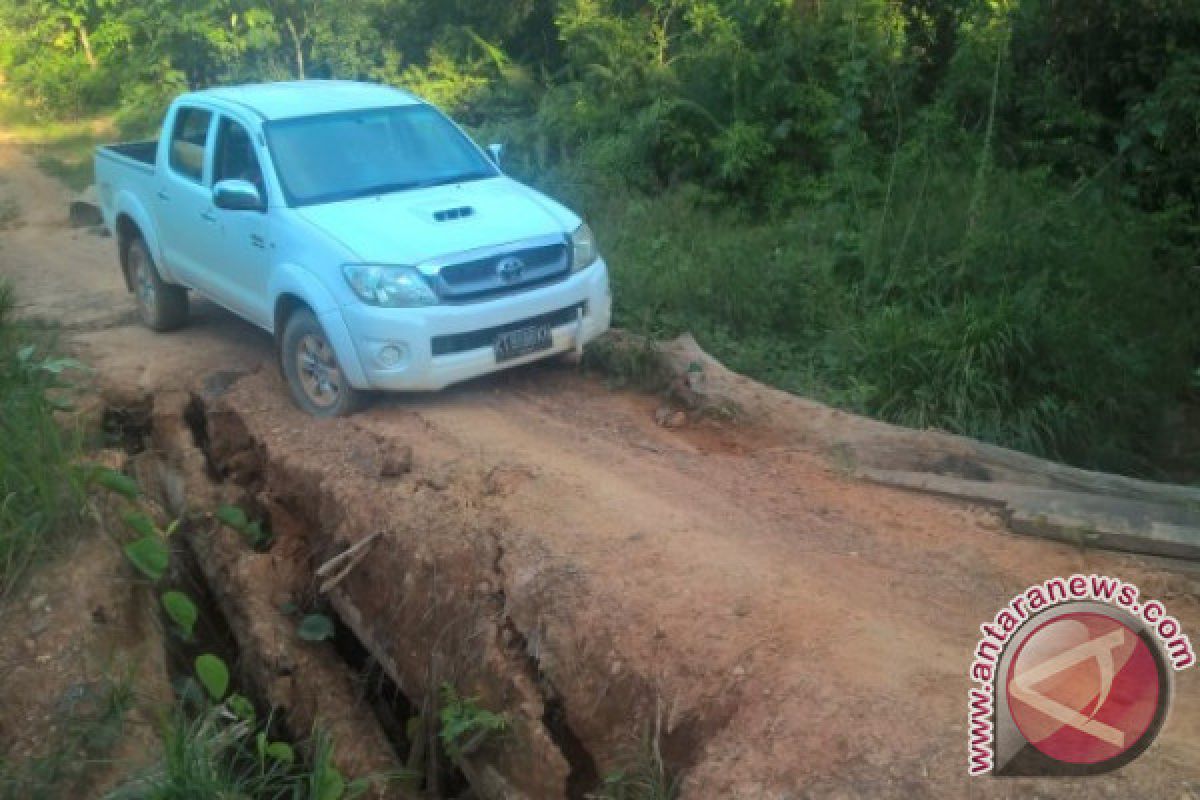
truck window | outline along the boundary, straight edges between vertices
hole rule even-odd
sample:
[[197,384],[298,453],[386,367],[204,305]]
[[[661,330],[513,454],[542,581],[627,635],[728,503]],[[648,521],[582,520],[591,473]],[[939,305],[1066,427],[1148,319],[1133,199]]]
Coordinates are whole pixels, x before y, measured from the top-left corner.
[[170,166],[180,174],[198,182],[202,180],[205,150],[208,132],[212,116],[211,112],[194,108],[180,108],[177,113],[170,143],[169,160]]
[[265,183],[251,137],[241,124],[229,118],[222,116],[218,125],[217,144],[214,169],[214,183],[223,180],[243,180],[256,185],[261,197],[265,197]]

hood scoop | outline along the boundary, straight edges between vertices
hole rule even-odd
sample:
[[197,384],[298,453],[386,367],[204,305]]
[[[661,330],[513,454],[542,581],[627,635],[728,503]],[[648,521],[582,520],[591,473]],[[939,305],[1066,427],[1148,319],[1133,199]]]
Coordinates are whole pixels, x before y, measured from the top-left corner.
[[463,206],[433,211],[433,218],[438,222],[448,222],[467,218],[473,216],[475,212],[473,208],[468,206]]

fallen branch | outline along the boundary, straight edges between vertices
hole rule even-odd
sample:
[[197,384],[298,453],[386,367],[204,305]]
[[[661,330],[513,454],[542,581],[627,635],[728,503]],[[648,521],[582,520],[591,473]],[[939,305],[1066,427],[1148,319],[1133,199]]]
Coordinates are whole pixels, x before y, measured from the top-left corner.
[[366,537],[327,561],[318,568],[315,573],[317,577],[324,578],[336,569],[345,564],[335,575],[322,583],[319,589],[320,593],[326,593],[340,582],[362,562],[369,553],[369,548],[383,533],[377,532]]

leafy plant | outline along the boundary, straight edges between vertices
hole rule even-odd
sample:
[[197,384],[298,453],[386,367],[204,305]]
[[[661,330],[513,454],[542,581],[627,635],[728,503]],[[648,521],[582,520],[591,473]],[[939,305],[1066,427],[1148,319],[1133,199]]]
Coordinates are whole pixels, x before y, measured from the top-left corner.
[[148,535],[123,546],[123,551],[129,561],[144,575],[152,581],[156,582],[162,579],[169,565],[169,554],[166,544],[157,534]]
[[49,331],[35,330],[12,319],[13,297],[8,284],[0,280],[0,602],[4,599],[38,557],[51,550],[74,529],[83,505],[86,474],[73,466],[81,447],[78,435],[55,418],[72,388],[67,379],[68,373],[79,372],[78,362],[50,355],[53,338]]
[[195,604],[187,594],[173,590],[162,593],[161,600],[162,604],[169,617],[175,622],[185,637],[190,638],[193,634],[199,613]]
[[308,614],[302,619],[297,628],[297,634],[302,640],[314,642],[330,639],[335,636],[335,628],[332,620],[324,614]]
[[228,668],[223,660],[212,654],[206,653],[197,657],[195,663],[195,672],[198,679],[213,700],[218,702],[224,698],[228,690],[230,679]]
[[451,759],[456,761],[476,751],[490,738],[507,730],[509,722],[506,716],[481,708],[478,704],[478,698],[462,698],[451,684],[443,684],[441,688],[441,698],[439,738]]
[[244,510],[236,506],[228,505],[222,505],[217,511],[215,515],[218,521],[243,535],[251,546],[256,549],[261,549],[269,545],[271,538],[270,534],[263,530],[260,522],[256,520],[250,520]]
[[679,778],[668,769],[663,760],[657,734],[648,731],[638,739],[637,743],[624,751],[621,765],[605,775],[597,792],[588,795],[589,800],[672,800],[678,796],[680,785]]
[[140,491],[136,483],[132,478],[117,471],[106,467],[97,467],[91,473],[91,478],[97,485],[121,495],[131,500],[136,499]]

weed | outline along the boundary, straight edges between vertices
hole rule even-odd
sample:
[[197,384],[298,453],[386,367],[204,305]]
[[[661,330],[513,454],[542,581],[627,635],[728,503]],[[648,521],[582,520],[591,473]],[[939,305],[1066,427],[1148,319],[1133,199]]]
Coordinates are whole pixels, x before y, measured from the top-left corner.
[[506,716],[479,707],[477,698],[463,698],[450,684],[443,684],[441,688],[440,728],[439,737],[446,752],[455,763],[478,750],[490,738],[507,730],[509,721]]
[[52,337],[16,323],[11,318],[13,302],[10,288],[0,283],[0,601],[6,596],[38,556],[48,551],[77,525],[84,498],[82,482],[72,464],[80,449],[79,436],[59,426],[54,413],[65,406],[62,392],[68,388],[64,373],[79,367],[77,363],[49,355]]
[[588,796],[590,800],[674,800],[679,790],[679,779],[666,766],[662,758],[659,734],[647,731],[625,751],[620,766],[606,774],[598,791]]

